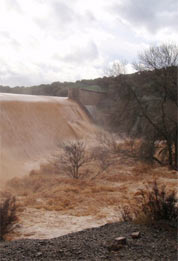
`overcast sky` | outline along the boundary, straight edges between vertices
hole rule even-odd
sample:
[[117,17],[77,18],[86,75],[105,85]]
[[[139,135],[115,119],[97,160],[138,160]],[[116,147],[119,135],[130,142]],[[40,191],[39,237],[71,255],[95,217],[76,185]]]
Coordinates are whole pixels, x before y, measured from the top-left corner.
[[[45,83],[50,83],[56,81],[73,81],[83,79],[92,79],[98,77],[103,76],[105,69],[115,61],[120,61],[127,60],[130,65],[135,60],[138,53],[151,45],[158,45],[164,42],[178,42],[178,0],[0,0],[0,85],[19,86],[28,86]],[[130,66],[127,66],[129,72],[131,70]]]

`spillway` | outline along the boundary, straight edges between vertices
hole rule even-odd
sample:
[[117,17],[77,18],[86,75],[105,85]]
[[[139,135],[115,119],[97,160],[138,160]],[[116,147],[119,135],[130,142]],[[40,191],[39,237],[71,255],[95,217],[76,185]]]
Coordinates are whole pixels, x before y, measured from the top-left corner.
[[45,159],[49,158],[49,155],[55,151],[59,142],[71,139],[82,138],[86,138],[95,130],[89,118],[85,111],[75,102],[67,98],[28,95],[6,94],[2,93],[0,96],[0,175],[1,181],[16,176],[20,176],[27,173]]

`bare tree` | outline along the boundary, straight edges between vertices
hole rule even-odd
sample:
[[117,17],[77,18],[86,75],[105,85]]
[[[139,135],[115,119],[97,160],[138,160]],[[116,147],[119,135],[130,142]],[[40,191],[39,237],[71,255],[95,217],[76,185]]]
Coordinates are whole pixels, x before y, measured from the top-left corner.
[[154,71],[152,70],[166,69],[166,71],[168,67],[178,66],[178,46],[175,44],[163,44],[159,46],[153,46],[151,47],[147,50],[139,54],[138,57],[139,61],[136,63],[134,63],[134,66],[137,71],[142,71],[149,70]]
[[70,142],[64,143],[62,146],[63,151],[60,161],[61,166],[66,173],[70,176],[75,179],[79,179],[82,175],[82,172],[80,171],[81,167],[82,167],[87,164],[90,160],[90,158],[87,153],[85,143],[82,141],[72,141]]
[[117,61],[119,62],[114,62],[111,67],[110,67],[105,70],[105,74],[110,77],[115,77],[119,75],[126,74],[126,66],[127,62],[125,61]]
[[[142,53],[138,56],[139,60],[135,67],[141,73],[144,71],[152,71],[152,80],[153,82],[152,87],[157,97],[154,101],[154,106],[157,111],[154,115],[150,112],[148,103],[143,102],[143,100],[138,95],[135,88],[130,88],[140,108],[142,114],[147,120],[152,127],[152,135],[148,134],[156,140],[166,140],[166,148],[168,152],[169,161],[169,165],[174,168],[178,170],[178,145],[177,141],[178,127],[177,117],[178,113],[178,101],[177,97],[178,79],[178,46],[173,44],[165,44],[155,47],[151,47],[147,50]],[[153,103],[153,99],[151,102]]]
[[[55,156],[55,160],[53,163],[58,171],[62,170],[69,176],[75,179],[81,178],[85,175],[93,172],[93,176],[90,179],[94,179],[102,173],[106,171],[109,167],[115,163],[115,159],[113,156],[114,153],[116,153],[116,141],[114,141],[113,136],[111,137],[105,133],[99,142],[99,145],[94,147],[87,150],[84,141],[72,141],[61,144],[59,144],[59,148],[62,149],[62,153],[60,157],[58,152]],[[93,162],[97,167],[94,171],[90,168],[89,163]],[[103,144],[103,137],[107,137],[106,138]]]
[[97,133],[96,138],[99,143],[100,147],[104,149],[101,149],[107,151],[111,154],[117,154],[119,149],[118,142],[119,137],[115,134],[114,133],[110,133],[103,131],[99,131],[101,132]]
[[[168,158],[168,165],[178,170],[178,118],[177,120],[178,112],[178,46],[175,44],[161,44],[163,45],[151,47],[138,55],[138,62],[133,65],[138,72],[131,76],[122,74],[118,69],[116,80],[115,89],[112,95],[114,98],[111,114],[111,120],[116,126],[120,126],[120,131],[127,131],[127,134],[134,135],[134,130],[138,136],[144,137],[144,146],[149,146],[149,154],[151,159],[161,163],[161,162],[155,155],[157,141],[164,141],[165,146],[161,152],[167,152]],[[114,70],[114,74],[116,77],[116,70]]]
[[98,167],[98,171],[91,177],[91,181],[92,180],[99,176],[103,173],[107,171],[108,170],[110,166],[114,166],[115,162],[115,160],[113,156],[112,151],[107,147],[103,146],[94,147],[94,148],[92,152],[92,158],[95,162],[96,166]]

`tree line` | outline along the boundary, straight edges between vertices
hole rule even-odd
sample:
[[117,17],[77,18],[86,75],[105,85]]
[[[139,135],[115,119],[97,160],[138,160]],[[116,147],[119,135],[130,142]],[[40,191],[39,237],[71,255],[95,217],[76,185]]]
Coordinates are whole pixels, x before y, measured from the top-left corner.
[[[133,65],[137,72],[131,76],[123,74],[123,66],[114,64],[113,73],[114,84],[109,89],[109,93],[108,105],[110,102],[110,106],[107,108],[110,112],[110,124],[116,131],[126,133],[132,137],[143,137],[143,145],[142,149],[146,151],[146,157],[151,160],[155,160],[161,164],[168,158],[167,164],[172,168],[178,169],[178,95],[178,46],[174,44],[161,44],[163,45],[151,47],[138,55],[138,61]],[[159,151],[159,157],[156,157],[155,152],[156,152],[158,143],[163,145]]]

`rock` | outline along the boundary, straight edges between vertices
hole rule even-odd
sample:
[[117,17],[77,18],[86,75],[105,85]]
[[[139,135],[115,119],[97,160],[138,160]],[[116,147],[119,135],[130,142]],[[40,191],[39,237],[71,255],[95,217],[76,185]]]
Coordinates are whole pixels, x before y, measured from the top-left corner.
[[[130,260],[134,261],[139,260],[177,260],[177,253],[176,244],[177,232],[175,228],[173,231],[159,230],[151,226],[147,226],[126,222],[120,223],[113,223],[102,226],[98,228],[87,229],[79,232],[73,233],[56,238],[42,240],[32,239],[23,239],[4,242],[0,242],[0,261],[7,261],[11,260],[16,261],[22,260],[29,261],[51,260],[49,261],[61,260],[66,261],[73,260],[77,261],[81,260],[95,260],[99,261],[110,260],[119,260],[126,261]],[[126,245],[119,244],[116,239],[119,235],[128,235]],[[132,238],[130,233],[140,231],[141,236],[141,240]]]
[[42,252],[37,252],[36,256],[38,257],[42,256]]
[[137,232],[133,232],[131,235],[131,236],[133,239],[137,239],[140,238],[140,232],[139,231]]
[[126,242],[126,237],[117,237],[119,238],[115,238],[115,243],[119,244],[120,245],[126,245],[127,241]]
[[119,238],[115,238],[114,241],[110,242],[110,243],[107,247],[109,251],[116,251],[121,249],[121,247],[122,249],[125,244],[126,246],[126,238],[124,237],[117,237]]

